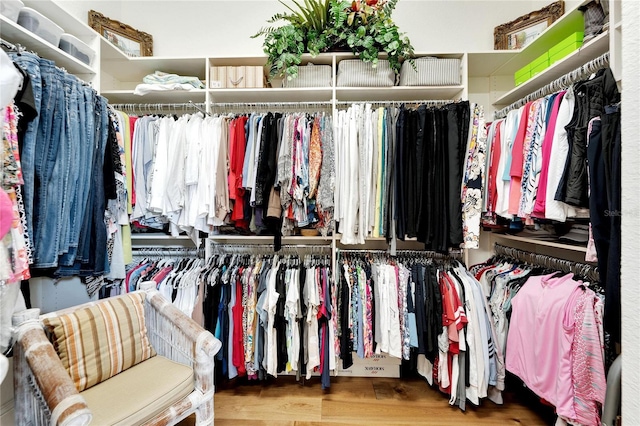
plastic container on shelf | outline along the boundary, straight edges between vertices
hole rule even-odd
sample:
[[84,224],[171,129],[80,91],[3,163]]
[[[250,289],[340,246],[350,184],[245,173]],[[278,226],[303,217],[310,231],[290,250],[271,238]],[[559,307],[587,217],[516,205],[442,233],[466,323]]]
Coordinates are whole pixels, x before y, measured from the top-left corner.
[[531,69],[530,64],[527,64],[526,66],[518,70],[514,73],[514,77],[515,85],[517,86],[523,83],[528,80],[531,76]]
[[17,23],[29,31],[35,34],[56,47],[59,45],[60,38],[64,31],[61,27],[32,8],[25,7],[20,10]]
[[61,34],[59,45],[60,49],[68,53],[81,61],[86,64],[90,66],[93,60],[95,53],[89,46],[74,36],[67,33]]
[[549,67],[549,56],[548,52],[544,52],[543,54],[530,63],[531,73],[531,77],[533,77],[544,70]]
[[581,47],[583,42],[583,32],[575,32],[565,39],[559,43],[552,47],[548,51],[549,55],[550,65],[565,57]]
[[24,6],[23,2],[19,0],[2,0],[0,3],[0,14],[4,16],[12,22],[16,22],[18,18],[20,11]]

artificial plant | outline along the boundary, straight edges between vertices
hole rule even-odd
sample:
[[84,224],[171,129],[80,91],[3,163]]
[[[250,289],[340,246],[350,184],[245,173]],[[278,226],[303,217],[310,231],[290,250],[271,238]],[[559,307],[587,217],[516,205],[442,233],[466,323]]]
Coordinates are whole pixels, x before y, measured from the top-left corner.
[[393,70],[399,72],[402,59],[413,57],[413,48],[408,38],[399,29],[391,19],[391,14],[398,0],[368,0],[364,1],[330,0],[304,0],[304,3],[292,0],[294,6],[290,6],[282,0],[278,0],[290,11],[277,14],[267,21],[272,24],[283,21],[285,25],[262,28],[253,38],[264,35],[263,51],[268,55],[267,61],[270,68],[270,76],[285,76],[289,79],[296,77],[303,53],[309,52],[313,58],[320,53],[335,49],[348,49],[365,62],[369,62],[375,67],[381,54],[385,54]]

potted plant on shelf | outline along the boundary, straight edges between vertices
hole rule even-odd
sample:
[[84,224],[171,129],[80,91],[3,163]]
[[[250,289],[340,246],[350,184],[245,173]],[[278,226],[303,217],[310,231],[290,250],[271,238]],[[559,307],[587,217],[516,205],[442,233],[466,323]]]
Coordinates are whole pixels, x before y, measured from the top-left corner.
[[289,6],[283,0],[279,0],[290,12],[276,14],[266,22],[273,23],[284,22],[284,25],[263,28],[251,38],[265,35],[263,50],[268,56],[267,62],[271,77],[285,77],[291,79],[296,77],[303,54],[309,52],[313,58],[320,53],[335,50],[349,50],[359,58],[375,67],[381,54],[385,54],[391,67],[395,72],[399,72],[402,60],[413,58],[413,48],[407,36],[402,33],[390,17],[399,0],[358,0],[354,1],[340,0],[304,0],[304,4],[293,0],[294,6]]

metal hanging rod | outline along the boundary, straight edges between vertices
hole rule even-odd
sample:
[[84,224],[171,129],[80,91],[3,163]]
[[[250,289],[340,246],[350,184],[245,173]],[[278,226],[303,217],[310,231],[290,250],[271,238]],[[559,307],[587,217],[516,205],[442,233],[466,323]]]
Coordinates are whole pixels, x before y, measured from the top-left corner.
[[432,106],[453,104],[461,101],[461,99],[455,100],[449,99],[431,100],[413,100],[409,101],[403,100],[404,101],[393,100],[371,101],[337,101],[336,104],[341,106],[343,105],[364,104],[369,104],[379,106],[389,106],[412,105],[428,105]]
[[252,108],[318,108],[329,108],[333,105],[331,101],[319,101],[315,102],[309,101],[302,101],[300,102],[213,102],[210,104],[212,109],[216,109],[245,108],[243,109]]
[[24,47],[21,45],[17,43],[15,44],[1,38],[0,39],[0,45],[10,51],[17,52],[15,53],[20,53],[24,51]]
[[494,246],[494,252],[498,255],[507,257],[519,261],[534,265],[556,270],[567,273],[572,273],[577,276],[585,278],[593,282],[600,282],[599,275],[597,266],[585,263],[576,262],[551,256],[527,251],[506,246],[496,243]]
[[292,252],[294,255],[301,251],[306,253],[310,251],[312,253],[331,252],[331,245],[303,244],[288,244],[281,245],[281,251],[274,252],[274,246],[270,244],[213,244],[213,254],[286,254],[283,252]]
[[110,106],[117,110],[145,112],[156,112],[164,110],[178,110],[182,109],[186,111],[191,108],[194,108],[206,114],[206,103],[195,103],[190,101],[183,103],[130,103],[110,104]]
[[494,119],[500,119],[506,117],[510,110],[519,108],[528,102],[539,99],[567,88],[573,84],[584,79],[594,73],[609,66],[609,54],[608,52],[588,62],[533,92],[519,100],[514,102],[508,106],[494,113]]
[[395,255],[391,256],[388,250],[378,250],[356,249],[338,249],[338,254],[346,253],[347,254],[379,254],[388,255],[392,257],[400,257],[412,255],[438,259],[452,259],[450,258],[461,260],[463,252],[459,250],[453,250],[446,254],[438,252],[426,250],[397,250]]
[[135,257],[195,257],[204,258],[204,248],[197,249],[195,248],[175,248],[153,247],[147,247],[137,248],[138,247],[132,249],[132,255]]

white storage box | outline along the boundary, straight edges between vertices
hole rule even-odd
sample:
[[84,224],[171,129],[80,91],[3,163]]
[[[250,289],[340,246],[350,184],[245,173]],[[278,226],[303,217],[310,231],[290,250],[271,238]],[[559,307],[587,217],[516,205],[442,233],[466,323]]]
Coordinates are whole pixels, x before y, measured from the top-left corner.
[[55,46],[59,45],[60,38],[64,32],[63,29],[52,21],[33,9],[28,7],[24,7],[20,11],[18,19],[18,24]]
[[402,63],[399,86],[434,86],[457,85],[461,85],[461,60],[456,58],[423,57],[415,59],[415,69],[409,61]]
[[342,362],[339,362],[339,367],[337,373],[338,376],[362,377],[377,377],[400,378],[400,372],[401,360],[387,355],[375,355],[370,358],[361,359],[354,352],[353,357],[353,365],[347,369],[342,369]]
[[2,0],[0,3],[0,14],[4,16],[12,22],[16,22],[18,18],[20,11],[24,6],[23,2],[19,0]]
[[210,69],[210,88],[264,88],[264,68],[261,66],[212,66]]
[[332,87],[332,67],[329,65],[317,65],[309,63],[305,66],[298,66],[298,73],[297,77],[290,80],[284,78],[282,87],[292,88],[297,87]]
[[359,59],[350,59],[340,61],[338,65],[337,76],[337,87],[389,87],[395,85],[395,73],[391,68],[388,60],[378,60],[377,66],[373,67],[371,62],[365,62]]
[[61,50],[66,52],[88,65],[92,63],[95,53],[90,47],[80,40],[74,36],[65,32],[60,38],[59,46]]

